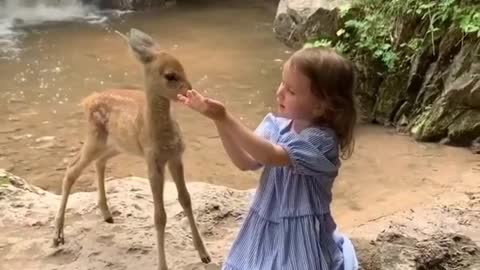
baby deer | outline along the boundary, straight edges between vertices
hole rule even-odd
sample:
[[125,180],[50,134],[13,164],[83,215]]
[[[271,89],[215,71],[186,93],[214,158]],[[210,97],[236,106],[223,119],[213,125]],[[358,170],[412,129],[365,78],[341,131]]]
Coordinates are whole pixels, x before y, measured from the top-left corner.
[[126,39],[132,52],[144,67],[144,91],[121,89],[114,89],[90,95],[82,103],[87,117],[87,132],[85,141],[80,151],[68,166],[62,185],[62,198],[55,222],[55,229],[54,246],[65,243],[63,231],[65,211],[68,199],[72,186],[81,173],[91,162],[95,160],[98,184],[98,204],[106,222],[113,223],[113,219],[107,205],[105,190],[105,169],[107,161],[111,158],[121,153],[137,155],[145,158],[147,165],[148,175],[154,202],[154,221],[157,233],[158,261],[158,269],[167,270],[164,245],[164,238],[166,219],[163,197],[165,166],[167,165],[177,188],[179,201],[189,221],[194,244],[203,263],[209,263],[211,259],[205,247],[196,225],[192,210],[190,195],[185,184],[182,154],[185,148],[179,127],[170,110],[170,102],[176,99],[178,94],[185,94],[187,90],[192,88],[182,65],[174,56],[160,50],[155,41],[148,35],[136,29],[132,29],[127,36],[121,35]]

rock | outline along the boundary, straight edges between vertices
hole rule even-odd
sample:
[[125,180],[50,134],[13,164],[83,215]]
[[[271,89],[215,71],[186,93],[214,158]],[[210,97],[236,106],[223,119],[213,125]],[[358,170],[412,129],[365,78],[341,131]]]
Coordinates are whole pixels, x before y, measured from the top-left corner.
[[[395,125],[398,130],[411,134],[419,141],[445,142],[452,145],[469,146],[475,138],[480,137],[480,133],[477,122],[480,109],[480,50],[480,41],[475,34],[465,35],[452,24],[446,24],[438,29],[431,38],[424,39],[429,25],[414,13],[410,13],[394,18],[395,25],[391,33],[392,47],[396,49],[400,57],[404,57],[404,51],[409,47],[404,45],[413,39],[421,42],[419,51],[410,62],[401,67],[393,74],[389,74],[384,66],[370,56],[353,51],[358,81],[356,96],[359,106],[360,119],[364,121]],[[326,38],[336,40],[336,33],[347,17],[339,19],[339,8],[352,1],[292,0],[280,0],[274,22],[274,31],[277,38],[290,47],[299,48],[308,40]],[[349,13],[348,17],[366,16],[362,9],[355,7]]]
[[420,115],[417,118],[413,123],[413,127],[410,130],[416,140],[421,141],[429,141],[433,142],[438,141],[447,136],[448,128],[454,120],[458,117],[464,112],[458,111],[451,107],[452,106],[445,105],[446,103],[444,99],[439,99],[431,108],[425,111]]
[[336,33],[339,28],[339,9],[341,6],[351,2],[346,0],[337,0],[333,1],[321,0],[312,0],[308,1],[302,0],[280,0],[274,22],[274,31],[277,37],[288,46],[297,48],[302,47],[305,42],[310,39],[315,39],[321,37],[335,37]]
[[462,235],[452,234],[435,234],[422,241],[402,234],[391,232],[380,233],[376,240],[370,242],[360,239],[351,239],[356,247],[359,254],[360,263],[363,269],[389,269],[393,270],[414,269],[470,269],[472,270],[480,268],[480,249],[471,239]]
[[480,137],[477,137],[472,143],[470,147],[472,152],[472,153],[476,154],[480,154]]
[[[423,111],[416,119],[411,130],[417,140],[424,141],[438,141],[447,136],[449,142],[456,145],[469,146],[474,139],[480,136],[480,130],[478,122],[480,111],[477,107],[477,100],[480,83],[479,82],[480,78],[476,75],[480,73],[479,55],[480,49],[480,41],[474,42],[467,42],[455,56],[449,65],[447,69],[443,70],[437,67],[443,65],[438,61],[447,61],[446,59],[437,61],[434,68],[439,70],[436,75],[431,76],[431,78],[436,77],[436,79],[426,80],[426,85],[422,90],[423,94],[423,98],[417,97],[417,104]],[[434,100],[432,105],[429,105],[431,99]],[[440,92],[437,98],[435,92]]]
[[[152,8],[156,6],[160,6],[164,4],[166,0],[101,0],[100,3],[100,7],[103,8],[119,9],[124,10],[142,10]],[[93,1],[95,0],[91,0],[89,1]]]
[[374,117],[375,104],[376,104],[379,85],[384,81],[384,76],[377,71],[380,69],[375,61],[364,59],[365,60],[363,63],[357,62],[355,64],[357,74],[357,78],[359,82],[358,86],[356,90],[356,99],[358,100],[359,108],[360,120],[366,122],[374,122],[375,118]]
[[408,73],[404,71],[388,77],[380,86],[374,109],[374,118],[376,122],[384,124],[388,124],[393,121],[396,114],[399,109],[403,104],[407,98],[406,93],[406,85]]
[[480,134],[480,110],[472,110],[474,109],[466,111],[460,116],[454,120],[452,124],[448,128],[448,136],[449,144],[467,147],[473,144],[473,142]]

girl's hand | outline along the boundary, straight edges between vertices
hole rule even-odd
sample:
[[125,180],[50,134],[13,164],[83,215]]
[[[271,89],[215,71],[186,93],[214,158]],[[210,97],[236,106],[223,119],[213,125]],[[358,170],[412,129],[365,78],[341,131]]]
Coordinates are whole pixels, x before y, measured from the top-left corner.
[[216,121],[224,119],[226,116],[226,110],[224,105],[220,102],[203,96],[195,90],[188,90],[185,96],[183,95],[178,95],[177,97],[179,101],[196,111],[201,113],[206,116]]

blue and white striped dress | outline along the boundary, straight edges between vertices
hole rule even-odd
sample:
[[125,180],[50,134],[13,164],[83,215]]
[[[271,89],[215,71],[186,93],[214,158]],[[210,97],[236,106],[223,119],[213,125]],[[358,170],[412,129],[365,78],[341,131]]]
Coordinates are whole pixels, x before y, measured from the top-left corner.
[[262,175],[253,203],[225,262],[222,270],[315,270],[346,269],[342,246],[344,241],[349,239],[335,234],[336,225],[330,213],[330,205],[332,198],[332,186],[340,165],[337,142],[334,132],[330,129],[313,127],[305,129],[298,134],[291,128],[291,120],[281,118],[268,114],[256,129],[256,133],[281,146],[287,151],[293,164],[287,167],[275,167],[265,166]]

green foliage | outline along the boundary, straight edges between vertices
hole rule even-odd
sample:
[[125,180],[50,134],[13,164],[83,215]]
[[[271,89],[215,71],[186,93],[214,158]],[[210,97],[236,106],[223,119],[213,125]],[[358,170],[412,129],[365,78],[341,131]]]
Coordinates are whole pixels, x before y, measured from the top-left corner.
[[[480,6],[477,0],[357,0],[352,5],[340,8],[340,15],[344,26],[337,33],[337,38],[333,40],[324,39],[309,41],[306,46],[331,46],[336,48],[339,52],[348,54],[354,58],[365,55],[371,56],[382,64],[388,72],[393,72],[410,63],[414,56],[421,52],[422,47],[430,44],[436,53],[435,44],[441,34],[446,32],[449,27],[455,27],[463,33],[463,38],[470,35],[476,37],[480,37]],[[405,26],[405,22],[415,22],[414,27],[424,30],[413,33],[399,44],[398,29]]]
[[305,43],[304,47],[307,48],[316,47],[314,48],[321,47],[332,47],[332,41],[325,39],[317,39],[319,40],[315,40],[308,42]]

